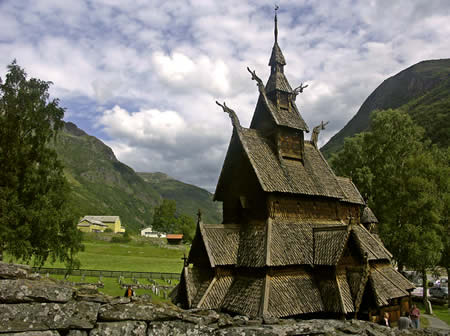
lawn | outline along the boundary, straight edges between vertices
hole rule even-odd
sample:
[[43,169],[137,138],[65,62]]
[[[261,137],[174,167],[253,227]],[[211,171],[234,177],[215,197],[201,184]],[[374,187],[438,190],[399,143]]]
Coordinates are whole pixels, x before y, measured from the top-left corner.
[[[147,239],[134,239],[128,243],[112,243],[107,241],[101,240],[102,236],[95,236],[95,234],[89,234],[84,236],[83,243],[86,249],[77,256],[81,263],[80,269],[124,271],[156,272],[175,273],[180,273],[183,266],[183,262],[182,257],[188,254],[188,247],[183,245],[179,246],[172,246],[155,242],[155,240]],[[43,267],[63,268],[66,266],[59,262],[52,263],[46,262]],[[6,254],[5,260],[10,260]],[[15,263],[21,261],[11,260]]]
[[450,325],[450,313],[447,305],[434,305],[433,308],[433,315]]

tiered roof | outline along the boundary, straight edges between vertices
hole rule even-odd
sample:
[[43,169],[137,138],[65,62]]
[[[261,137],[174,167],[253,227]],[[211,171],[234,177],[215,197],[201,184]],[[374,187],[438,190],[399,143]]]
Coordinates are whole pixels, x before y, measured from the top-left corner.
[[[359,217],[352,223],[351,216],[359,215],[365,203],[358,190],[350,179],[336,176],[316,146],[302,137],[308,129],[296,106],[294,98],[298,90],[293,91],[284,73],[285,60],[277,41],[277,28],[275,15],[275,41],[270,60],[271,74],[265,87],[254,71],[249,70],[253,79],[257,81],[260,94],[250,128],[242,127],[235,112],[223,104],[219,104],[231,117],[234,130],[214,197],[224,202],[224,208],[232,212],[227,216],[232,223],[204,224],[199,220],[195,237],[177,291],[178,301],[191,308],[219,309],[253,317],[265,314],[277,317],[323,312],[343,315],[357,312],[367,291],[373,294],[378,307],[389,305],[389,300],[406,296],[414,286],[390,265],[392,256],[379,239],[360,224]],[[297,201],[297,206],[314,207],[314,211],[303,213],[292,208],[290,204]],[[365,211],[362,219],[373,220],[373,213]],[[317,205],[326,207],[326,211],[315,214]],[[248,209],[246,203],[247,196],[251,198]]]
[[[257,177],[263,191],[268,192],[278,192],[316,196],[322,196],[341,199],[346,202],[358,204],[364,204],[364,200],[350,179],[336,177],[319,150],[309,142],[304,142],[305,153],[304,162],[295,160],[288,160],[280,158],[274,143],[261,131],[241,127],[233,136],[231,143],[238,142],[245,153]],[[227,155],[219,180],[214,199],[223,200],[223,187],[228,184],[227,167],[231,165],[227,162],[233,160],[231,155]]]

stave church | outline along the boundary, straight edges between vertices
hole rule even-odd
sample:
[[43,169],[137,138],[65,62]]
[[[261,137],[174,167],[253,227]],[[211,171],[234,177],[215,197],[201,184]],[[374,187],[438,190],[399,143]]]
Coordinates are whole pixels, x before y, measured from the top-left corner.
[[296,97],[306,86],[292,89],[284,72],[286,62],[278,42],[277,14],[275,14],[275,39],[269,62],[270,75],[265,86],[255,71],[248,70],[260,93],[249,129],[241,126],[238,115],[224,103],[219,104],[230,117],[233,131],[214,196],[215,200],[223,202],[223,224],[204,224],[199,214],[195,238],[181,274],[180,282],[172,293],[172,301],[184,308],[214,309],[251,317],[306,317],[355,318],[377,321],[384,312],[389,312],[394,322],[405,311],[409,311],[410,293],[414,286],[391,266],[392,256],[376,234],[377,220],[350,179],[336,176],[318,149],[318,136],[325,123],[315,127],[310,140],[304,139],[309,130],[296,105]]

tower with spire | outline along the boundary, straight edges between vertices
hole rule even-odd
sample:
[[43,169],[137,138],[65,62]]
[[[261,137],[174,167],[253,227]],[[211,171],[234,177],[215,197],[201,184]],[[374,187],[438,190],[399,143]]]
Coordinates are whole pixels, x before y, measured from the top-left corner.
[[269,62],[270,76],[265,86],[254,70],[247,68],[258,88],[259,95],[250,128],[241,126],[237,113],[225,104],[217,103],[231,117],[233,132],[213,199],[223,202],[223,222],[219,224],[205,224],[199,216],[195,237],[178,285],[172,294],[173,301],[186,308],[216,309],[252,317],[261,316],[285,317],[292,316],[319,316],[372,318],[390,310],[393,320],[408,308],[408,296],[414,286],[392,267],[390,254],[378,238],[364,227],[360,220],[366,205],[358,190],[349,178],[336,177],[317,147],[317,131],[312,142],[304,139],[309,130],[295,103],[297,94],[307,86],[301,85],[293,91],[284,73],[286,62],[278,42],[277,14],[275,13],[274,44]]

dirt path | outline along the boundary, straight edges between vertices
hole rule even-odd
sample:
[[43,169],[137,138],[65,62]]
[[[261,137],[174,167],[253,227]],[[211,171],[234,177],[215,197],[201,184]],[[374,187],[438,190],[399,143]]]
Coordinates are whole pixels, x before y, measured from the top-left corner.
[[431,315],[425,314],[422,315],[427,318],[430,323],[430,327],[438,329],[441,329],[446,330],[450,332],[450,327],[448,324],[441,320]]

